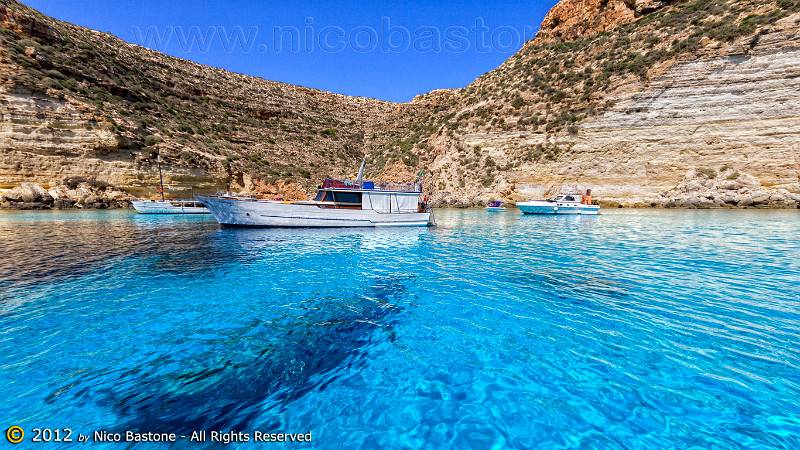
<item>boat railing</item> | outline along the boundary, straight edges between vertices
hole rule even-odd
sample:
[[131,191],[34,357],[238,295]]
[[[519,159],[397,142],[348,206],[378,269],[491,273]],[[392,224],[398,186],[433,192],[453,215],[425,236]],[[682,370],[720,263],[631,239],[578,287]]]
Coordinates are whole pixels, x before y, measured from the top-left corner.
[[421,183],[402,183],[387,182],[383,183],[375,183],[373,190],[386,191],[416,192],[421,193],[422,189]]
[[356,189],[381,191],[422,192],[422,185],[418,182],[383,182],[365,181],[360,184],[350,180],[338,180],[329,178],[322,181],[322,189]]

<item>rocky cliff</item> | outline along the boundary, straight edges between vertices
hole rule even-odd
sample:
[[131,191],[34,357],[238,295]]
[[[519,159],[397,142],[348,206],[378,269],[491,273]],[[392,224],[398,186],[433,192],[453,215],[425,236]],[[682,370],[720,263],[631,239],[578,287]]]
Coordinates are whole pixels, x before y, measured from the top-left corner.
[[50,187],[69,177],[82,177],[107,182],[136,195],[153,195],[159,180],[155,159],[160,152],[168,185],[173,195],[186,195],[190,189],[212,191],[231,185],[234,190],[289,195],[304,195],[307,188],[317,183],[320,177],[350,175],[365,154],[402,134],[415,108],[371,99],[349,97],[245,76],[175,58],[124,42],[112,36],[64,23],[45,16],[13,0],[0,0],[0,188],[10,188],[28,180]]
[[507,63],[446,100],[454,104],[439,132],[420,142],[419,150],[430,163],[438,203],[474,205],[499,196],[511,201],[592,187],[596,198],[609,205],[705,207],[796,206],[800,198],[800,102],[795,101],[800,88],[800,9],[797,2],[747,1],[732,2],[716,1],[663,2],[564,0],[546,17],[541,34]]
[[[462,89],[432,92],[404,105],[344,96],[244,76],[170,57],[121,41],[114,37],[51,19],[12,0],[0,0],[0,190],[31,181],[43,185],[53,199],[65,194],[66,204],[114,206],[120,189],[132,195],[152,195],[157,184],[156,155],[161,153],[171,191],[233,189],[263,194],[302,197],[323,175],[349,176],[361,158],[367,155],[373,177],[398,180],[426,170],[426,186],[438,205],[476,205],[498,196],[511,201],[589,187],[603,203],[635,206],[796,206],[800,200],[800,102],[800,0],[563,0],[546,16],[539,35],[507,62]],[[97,183],[116,200],[85,203]]]

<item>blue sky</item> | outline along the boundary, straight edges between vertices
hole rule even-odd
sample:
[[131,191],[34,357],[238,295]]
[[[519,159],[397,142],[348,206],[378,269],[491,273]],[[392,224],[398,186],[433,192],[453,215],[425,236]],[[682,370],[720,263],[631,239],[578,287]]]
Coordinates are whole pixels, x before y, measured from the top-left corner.
[[440,88],[463,87],[480,75],[498,66],[534,34],[544,16],[557,0],[436,1],[412,0],[403,1],[369,0],[313,1],[229,0],[22,0],[27,4],[55,18],[114,34],[125,40],[176,56],[250,75],[342,93],[405,102],[416,95]]

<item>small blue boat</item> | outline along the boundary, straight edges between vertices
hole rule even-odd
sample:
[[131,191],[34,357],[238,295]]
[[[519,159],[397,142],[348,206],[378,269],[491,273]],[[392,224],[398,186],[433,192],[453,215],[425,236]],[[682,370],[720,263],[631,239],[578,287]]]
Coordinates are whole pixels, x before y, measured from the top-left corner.
[[492,212],[499,212],[504,211],[507,209],[503,206],[503,202],[498,200],[494,200],[490,202],[486,208],[487,211]]

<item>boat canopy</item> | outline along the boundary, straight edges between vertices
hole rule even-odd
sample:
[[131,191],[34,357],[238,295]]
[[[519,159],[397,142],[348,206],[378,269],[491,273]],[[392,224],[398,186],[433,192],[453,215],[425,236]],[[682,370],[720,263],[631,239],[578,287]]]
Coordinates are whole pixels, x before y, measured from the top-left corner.
[[422,188],[421,183],[412,182],[406,183],[383,182],[365,181],[360,183],[349,180],[340,180],[329,178],[325,178],[320,188],[323,189],[344,189],[367,190],[409,192],[422,193]]

